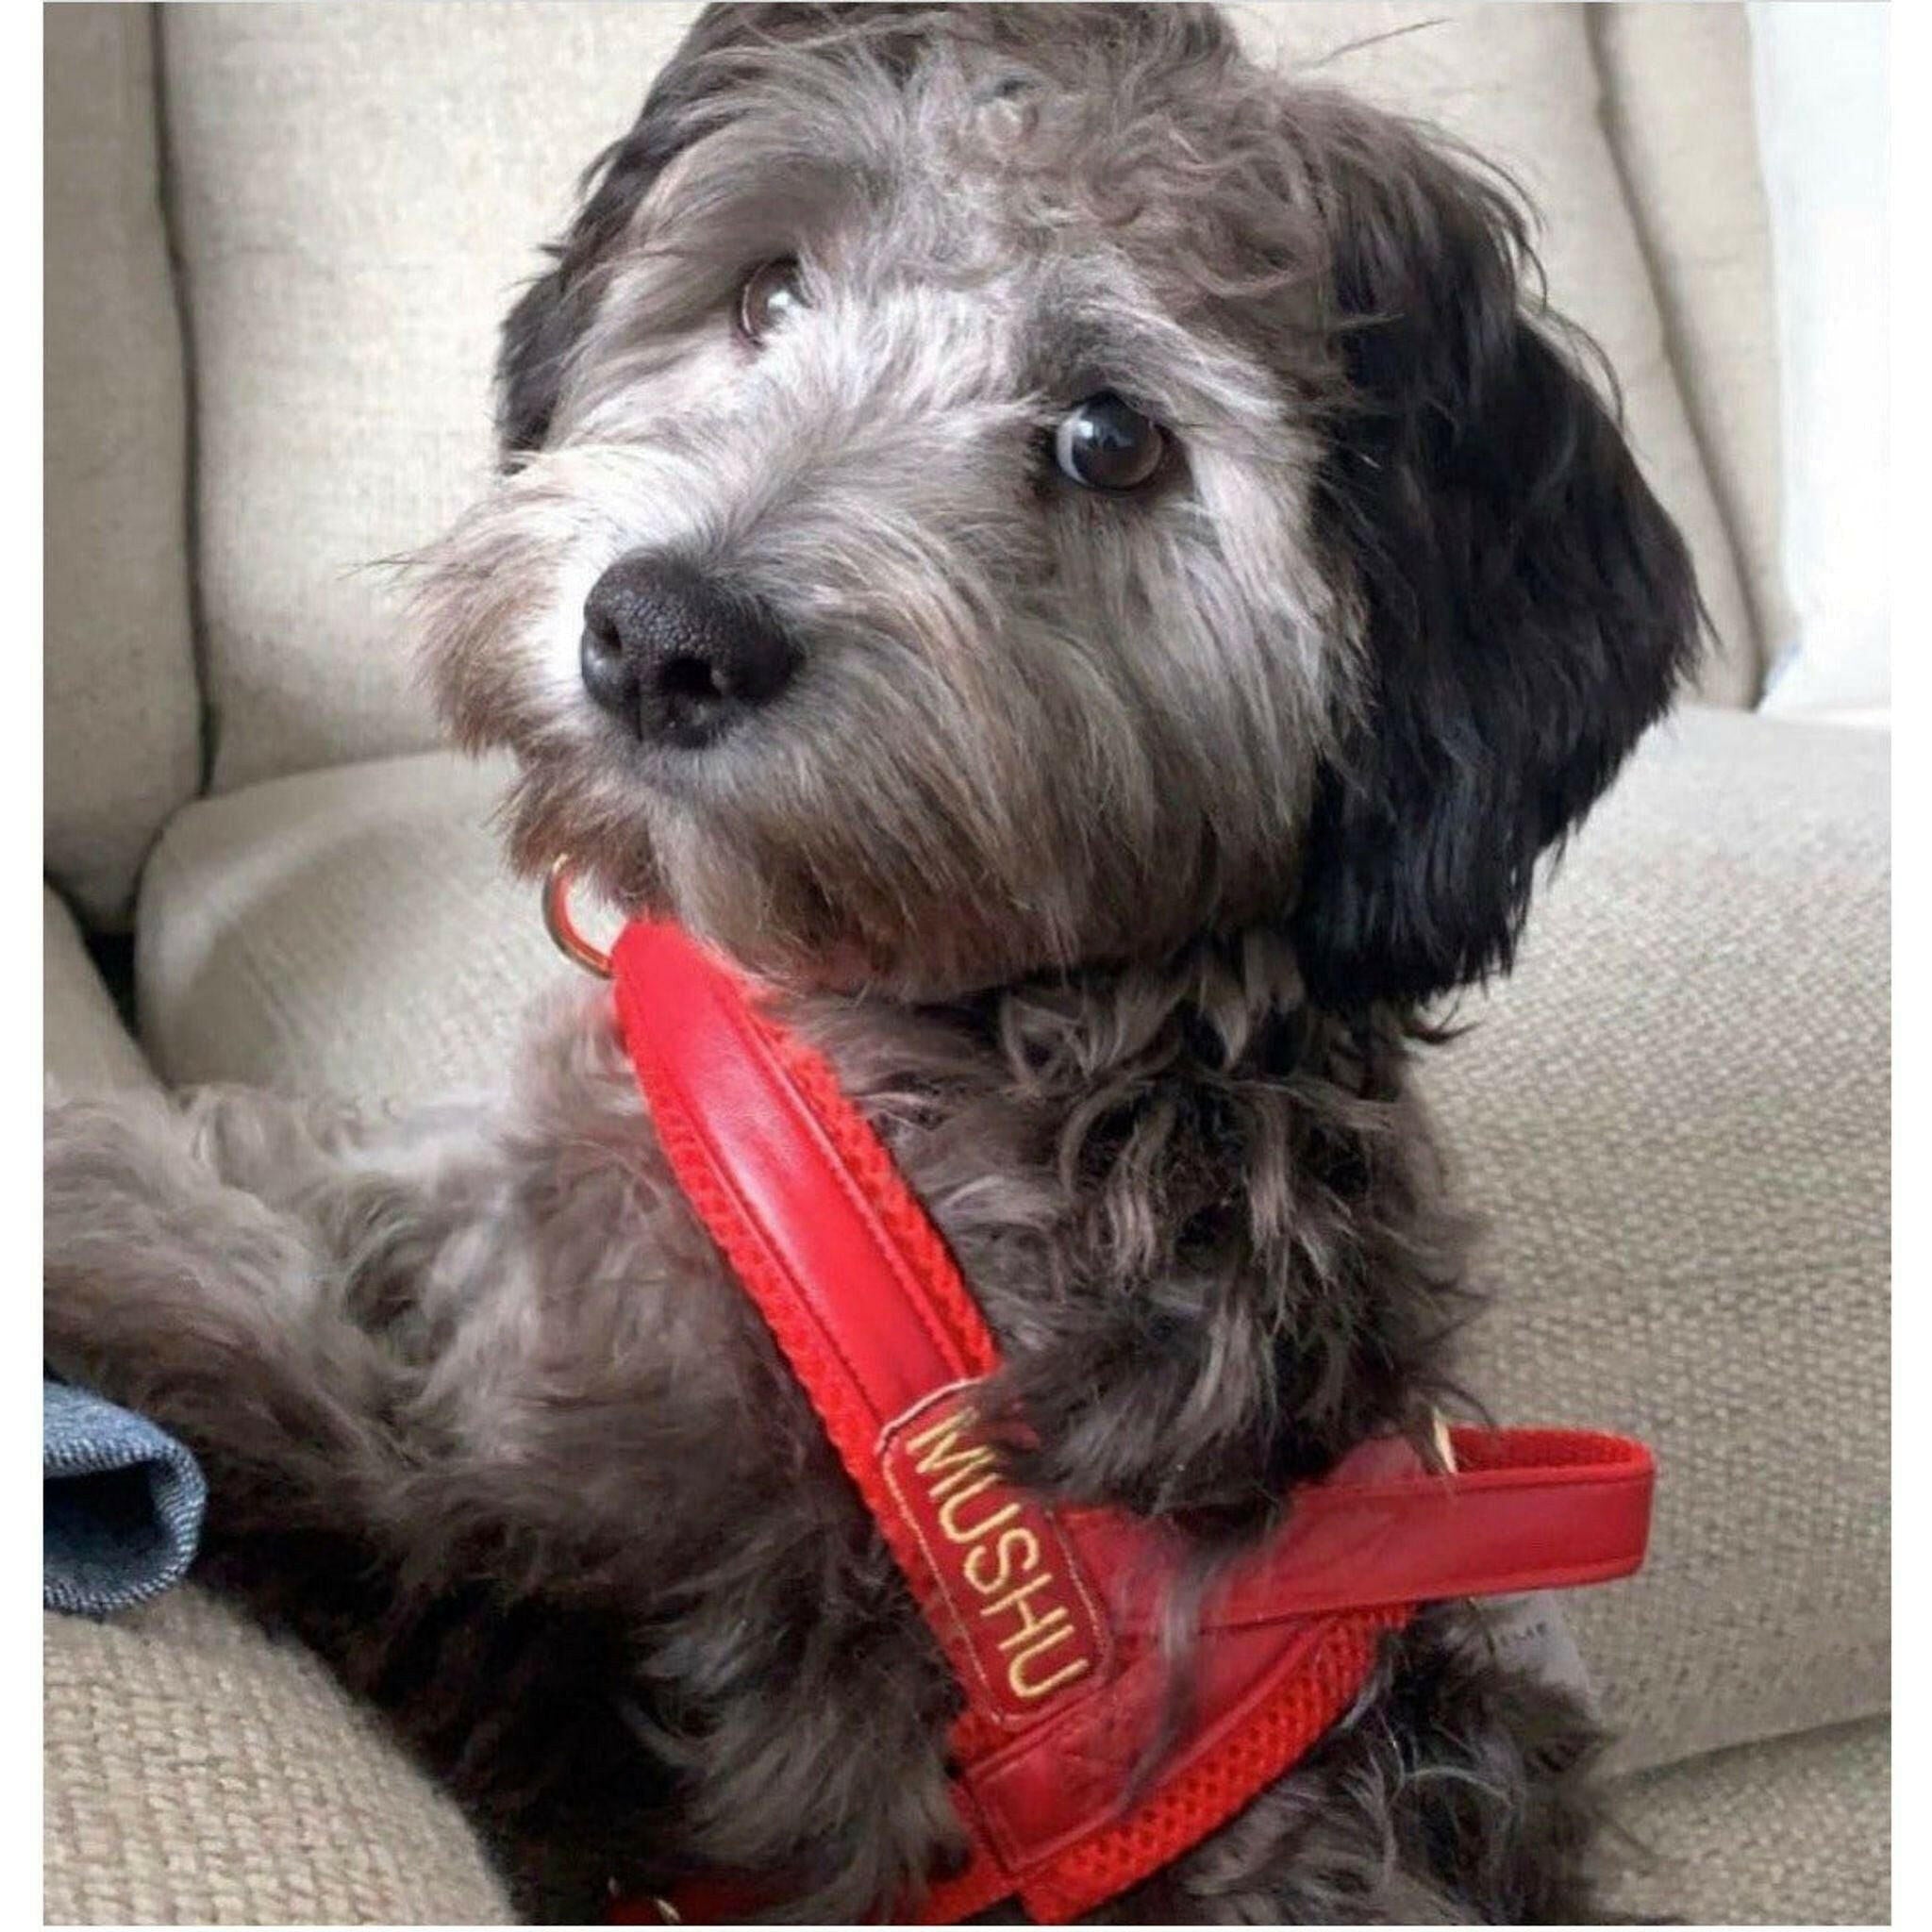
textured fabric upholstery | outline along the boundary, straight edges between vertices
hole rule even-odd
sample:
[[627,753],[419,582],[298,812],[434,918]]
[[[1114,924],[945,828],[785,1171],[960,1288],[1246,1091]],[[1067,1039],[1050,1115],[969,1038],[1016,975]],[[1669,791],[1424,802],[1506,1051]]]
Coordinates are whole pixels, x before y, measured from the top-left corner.
[[[110,1625],[46,1618],[45,1917],[49,1923],[508,1923],[508,1905],[460,1821],[300,1650],[272,1642],[225,1607],[192,1588]],[[1725,1752],[1629,1781],[1619,1812],[1652,1856],[1648,1866],[1634,1861],[1620,1895],[1631,1912],[1672,1913],[1690,1923],[1883,1924],[1889,1916],[1890,1728],[1883,1721]]]
[[[462,8],[169,8],[159,20],[173,209],[197,383],[198,544],[209,681],[197,690],[184,543],[183,367],[157,186],[150,9],[70,6],[47,16],[47,865],[90,921],[124,918],[142,855],[196,785],[206,698],[226,792],[175,815],[143,881],[137,973],[145,1045],[170,1080],[226,1077],[395,1103],[499,1075],[532,997],[596,997],[542,939],[532,891],[504,876],[488,822],[500,774],[433,754],[345,763],[430,743],[382,559],[429,538],[488,475],[488,374],[496,321],[566,213],[576,170],[627,122],[691,7],[475,0]],[[1858,1717],[1888,1703],[1886,742],[1828,730],[1697,714],[1657,739],[1583,836],[1533,922],[1517,978],[1467,1009],[1483,1023],[1425,1075],[1479,1206],[1499,1304],[1474,1339],[1471,1382],[1502,1420],[1591,1419],[1646,1433],[1662,1457],[1655,1557],[1641,1579],[1574,1599],[1569,1616],[1625,1743],[1630,1817],[1660,1862],[1630,1882],[1630,1908],[1740,1923],[1870,1922],[1887,1914],[1888,1730]],[[1705,693],[1748,703],[1780,617],[1768,272],[1739,8],[1424,5],[1238,7],[1256,51],[1446,125],[1517,174],[1543,210],[1552,297],[1605,341],[1649,474],[1690,537],[1720,638]],[[508,1907],[461,1819],[310,1658],[191,1587],[110,1625],[50,1618],[45,1630],[45,1905],[50,1922],[503,1923]],[[45,1062],[68,1090],[150,1080],[61,902],[45,895]]]
[[[459,1816],[302,1648],[274,1642],[243,1617],[192,1586],[108,1623],[51,1614],[43,1624],[43,1834],[45,1916],[49,1923],[508,1923],[508,1906]],[[121,1023],[64,905],[44,892],[44,1064],[50,1091],[76,1093],[153,1082],[155,1075]]]
[[[1634,1767],[1887,1706],[1886,741],[1709,711],[1689,714],[1651,743],[1577,844],[1533,923],[1520,973],[1466,1041],[1430,1056],[1427,1078],[1477,1201],[1494,1221],[1485,1260],[1501,1303],[1477,1334],[1474,1385],[1505,1421],[1587,1421],[1639,1430],[1658,1445],[1663,1471],[1653,1563],[1641,1579],[1577,1596],[1572,1615]],[[278,782],[192,807],[175,821],[148,872],[139,973],[144,1039],[169,1080],[240,1079],[397,1102],[496,1076],[517,1034],[519,994],[590,985],[548,948],[531,891],[504,879],[485,825],[494,774],[434,755]],[[1832,1418],[1824,1436],[1794,1424],[1817,1413]]]
[[72,914],[54,892],[43,886],[43,1068],[50,1090],[79,1093],[153,1083],[154,1074],[117,1014],[108,991],[86,951]]
[[[1380,104],[1436,123],[1510,174],[1526,192],[1540,218],[1539,247],[1553,305],[1594,336],[1619,378],[1628,432],[1654,487],[1690,541],[1719,644],[1703,672],[1699,691],[1710,702],[1747,706],[1757,694],[1758,649],[1733,548],[1695,441],[1618,163],[1604,132],[1607,104],[1587,28],[1597,8],[1536,4],[1440,5],[1419,0],[1309,6],[1288,2],[1233,8],[1257,53],[1277,52],[1289,72],[1348,89]],[[1685,35],[1661,26],[1681,74],[1701,77],[1700,114],[1728,125],[1710,138],[1734,160],[1752,147],[1747,54],[1740,37]]]
[[1491,1229],[1485,1252],[1498,1304],[1475,1335],[1474,1385],[1505,1420],[1584,1416],[1650,1440],[1661,1469],[1651,1561],[1638,1580],[1576,1595],[1570,1613],[1635,1763],[1667,1759],[1775,1731],[1861,1716],[1889,1707],[1889,741],[1880,735],[1690,712],[1655,738],[1579,838],[1533,917],[1518,971],[1490,1000],[1467,1005],[1474,1034],[1427,1060],[1427,1083]]
[[257,4],[164,9],[161,25],[184,285],[199,376],[200,559],[221,786],[436,742],[436,732],[411,675],[393,581],[375,563],[425,543],[484,486],[491,465],[490,373],[497,324],[567,215],[577,173],[633,119],[650,76],[681,32],[691,8],[482,0],[453,8],[326,4],[293,8]]
[[533,993],[553,986],[574,991],[590,983],[562,960],[542,933],[535,891],[508,878],[487,822],[501,790],[501,771],[438,752],[278,780],[199,803],[175,819],[144,876],[136,971],[142,1039],[171,1084],[233,1079],[308,1094],[337,1093],[373,1104],[402,1103],[499,1079],[507,1071]]
[[106,1624],[49,1615],[44,1620],[44,1915],[50,1924],[510,1924],[508,1903],[464,1821],[301,1646],[273,1642],[240,1613],[192,1586]]
[[[434,733],[409,671],[393,584],[371,564],[428,541],[487,476],[490,367],[496,321],[566,213],[575,173],[628,123],[690,8],[491,3],[455,8],[238,6],[169,9],[162,21],[178,231],[198,377],[201,566],[221,788],[349,758],[429,745]],[[1732,702],[1756,691],[1756,651],[1736,569],[1677,391],[1623,187],[1597,120],[1598,76],[1576,8],[1509,5],[1451,10],[1413,5],[1253,6],[1238,12],[1257,51],[1444,123],[1519,173],[1543,208],[1552,295],[1601,339],[1624,380],[1632,432],[1664,499],[1686,525],[1724,646],[1707,688]],[[1345,42],[1411,25],[1419,29],[1312,68]]]
[[146,8],[77,5],[52,9],[45,18],[44,541],[44,854],[47,869],[92,920],[114,924],[126,914],[140,860],[170,811],[195,791],[200,766],[199,703],[191,641],[187,570],[184,369],[158,194],[150,12]]
[[1769,225],[1754,121],[1751,44],[1741,6],[1627,4],[1592,7],[1588,16],[1604,77],[1607,128],[1625,178],[1688,413],[1739,561],[1763,663],[1788,625],[1788,597],[1781,571],[1779,358]]
[[[508,1923],[508,1907],[460,1819],[305,1651],[270,1640],[244,1618],[191,1587],[106,1624],[49,1614],[43,1628],[44,1914],[49,1923]],[[44,1064],[50,1089],[74,1093],[152,1082],[155,1075],[120,1022],[64,905],[44,892]]]
[[1883,1924],[1890,1923],[1890,1741],[1889,1722],[1880,1720],[1716,1755],[1635,1779],[1622,1791],[1620,1815],[1656,1858],[1649,1872],[1634,1871],[1622,1897],[1629,1912],[1691,1924]]

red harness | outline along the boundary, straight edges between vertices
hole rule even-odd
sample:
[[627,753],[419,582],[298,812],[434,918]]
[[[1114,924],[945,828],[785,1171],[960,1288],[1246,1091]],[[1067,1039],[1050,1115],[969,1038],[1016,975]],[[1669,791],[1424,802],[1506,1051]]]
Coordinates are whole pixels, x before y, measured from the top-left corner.
[[[734,974],[674,926],[633,923],[612,953],[620,1026],[674,1174],[772,1330],[958,1676],[965,1706],[952,1735],[955,1797],[972,1846],[965,1871],[934,1886],[918,1908],[921,1924],[955,1923],[1013,1896],[1040,1923],[1068,1922],[1151,1874],[1224,1823],[1308,1750],[1349,1706],[1371,1671],[1380,1641],[1423,1601],[1583,1585],[1631,1574],[1644,1557],[1654,1468],[1644,1446],[1615,1436],[1573,1431],[1451,1429],[1455,1474],[1430,1473],[1406,1441],[1374,1441],[1297,1492],[1289,1524],[1216,1586],[1203,1608],[1191,1720],[1130,1805],[1125,1798],[1159,1719],[1165,1683],[1157,1618],[1182,1548],[1170,1527],[1103,1509],[1053,1510],[1003,1479],[973,1416],[972,1389],[997,1365],[998,1347],[939,1234],[824,1061],[753,1007]],[[704,1904],[701,1887],[675,1900],[683,1917]],[[617,1918],[655,1916],[628,1900]]]

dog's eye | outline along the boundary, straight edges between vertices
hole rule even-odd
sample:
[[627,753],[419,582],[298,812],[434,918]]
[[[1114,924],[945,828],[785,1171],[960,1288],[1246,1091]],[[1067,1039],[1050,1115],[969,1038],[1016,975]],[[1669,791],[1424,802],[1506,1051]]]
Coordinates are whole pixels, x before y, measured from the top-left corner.
[[747,341],[758,345],[795,309],[807,307],[800,270],[796,259],[785,258],[765,263],[749,275],[741,291],[738,310],[738,327]]
[[1133,491],[1148,483],[1159,468],[1167,442],[1160,426],[1111,391],[1103,391],[1083,401],[1061,421],[1054,433],[1054,452],[1058,468],[1067,477],[1085,488],[1116,492]]

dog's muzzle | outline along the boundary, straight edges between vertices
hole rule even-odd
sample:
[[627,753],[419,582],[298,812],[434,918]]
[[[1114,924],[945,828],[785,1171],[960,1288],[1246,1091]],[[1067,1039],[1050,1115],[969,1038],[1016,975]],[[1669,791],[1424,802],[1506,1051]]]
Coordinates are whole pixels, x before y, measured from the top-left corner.
[[580,655],[582,681],[594,702],[641,742],[697,748],[708,745],[778,696],[791,678],[799,654],[792,641],[763,604],[719,586],[690,563],[640,551],[625,556],[601,574],[586,600]]

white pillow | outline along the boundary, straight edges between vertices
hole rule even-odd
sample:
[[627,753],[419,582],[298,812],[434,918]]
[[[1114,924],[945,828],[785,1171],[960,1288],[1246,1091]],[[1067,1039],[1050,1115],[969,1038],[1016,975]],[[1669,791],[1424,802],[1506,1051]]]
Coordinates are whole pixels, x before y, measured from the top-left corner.
[[1757,0],[1749,8],[1757,118],[1771,229],[1778,310],[1784,488],[1782,544],[1790,629],[1768,640],[1771,669],[1763,710],[1795,714],[1887,712],[1890,707],[1887,287],[1888,8],[1872,0]]

